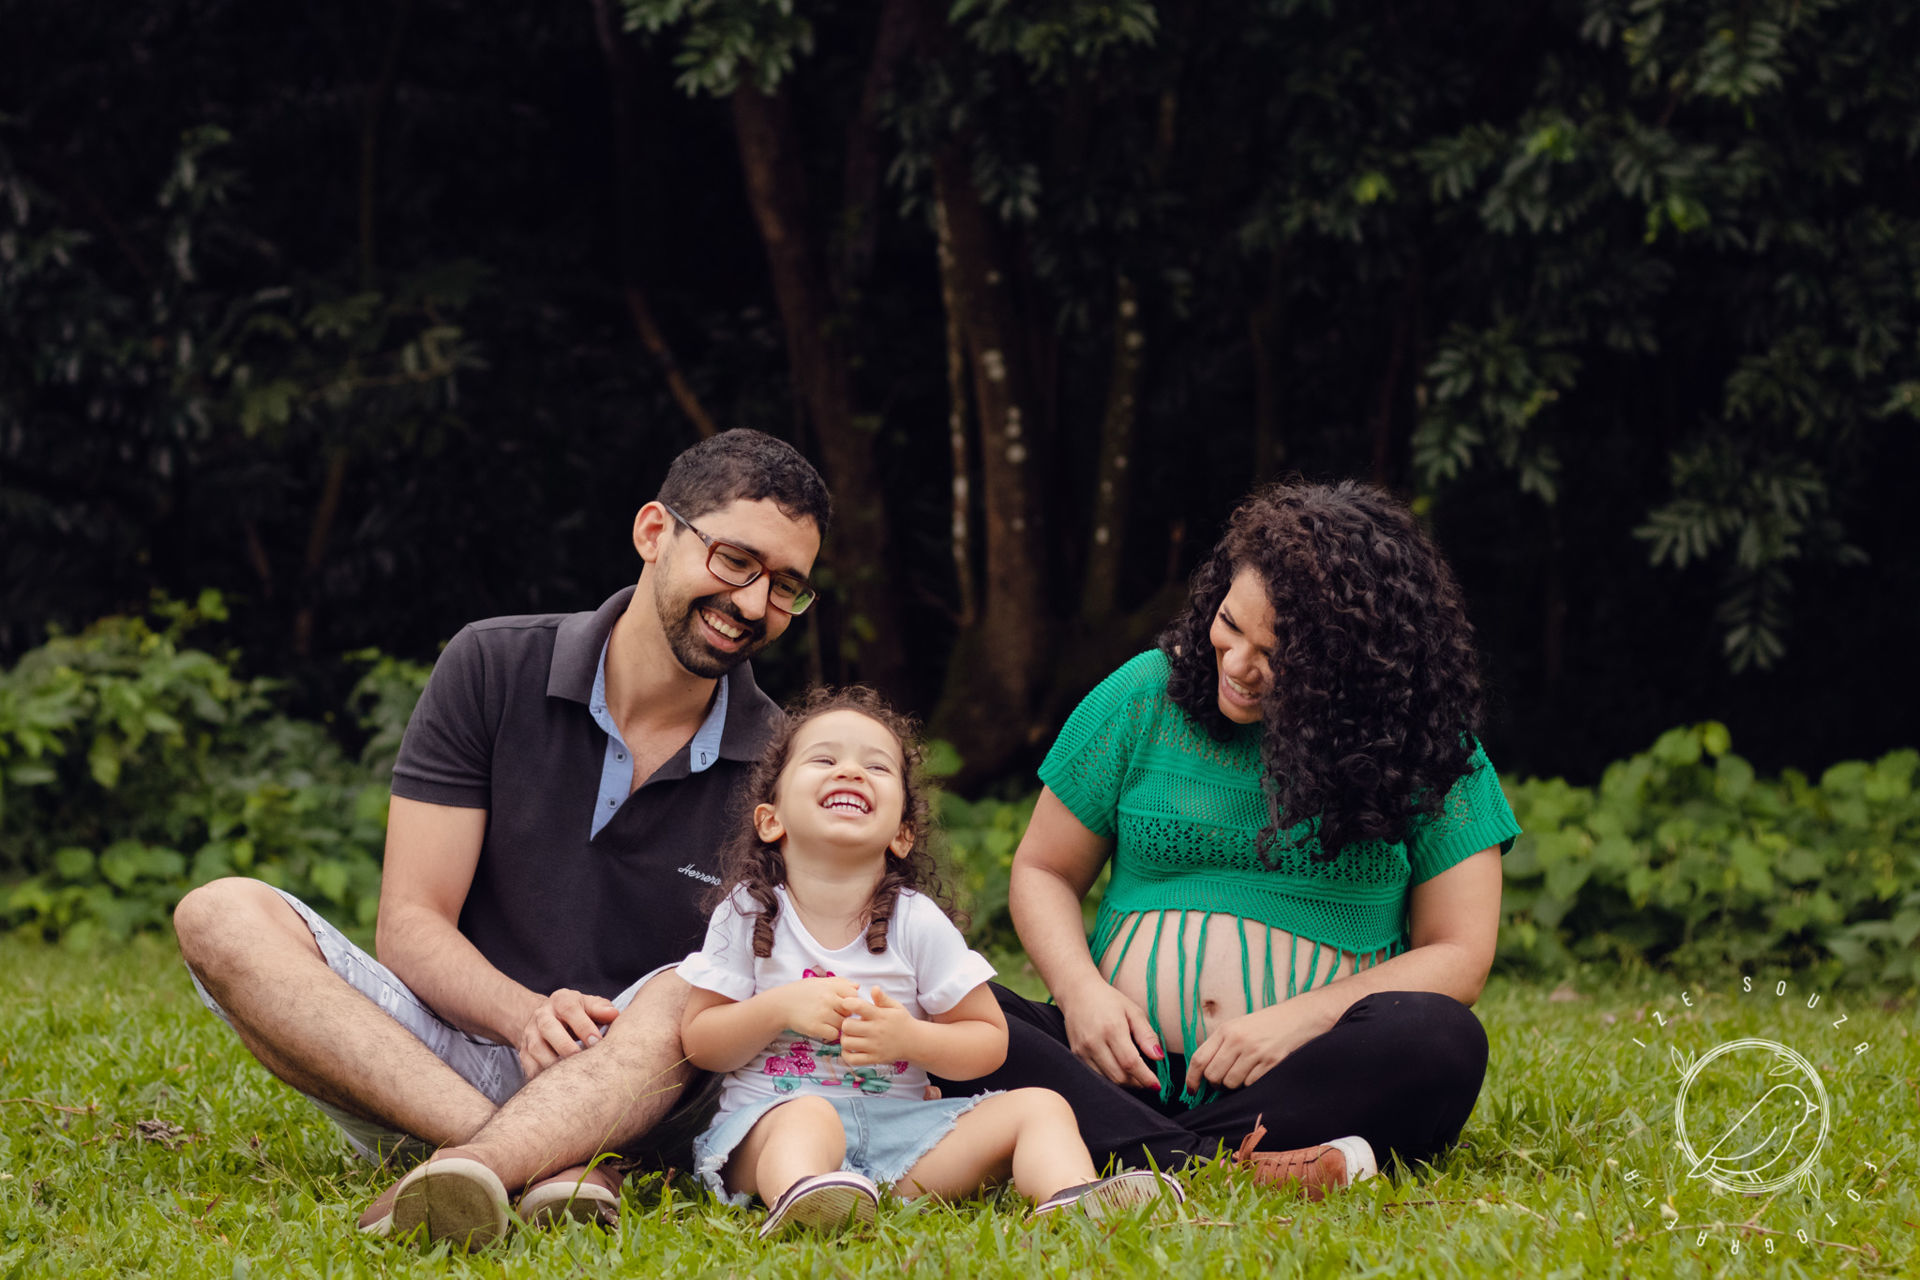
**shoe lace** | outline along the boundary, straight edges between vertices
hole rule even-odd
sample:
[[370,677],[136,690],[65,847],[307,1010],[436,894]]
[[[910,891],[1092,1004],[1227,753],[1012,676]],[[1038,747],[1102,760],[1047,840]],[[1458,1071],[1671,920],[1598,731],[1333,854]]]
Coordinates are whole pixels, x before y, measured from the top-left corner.
[[1264,1113],[1258,1113],[1252,1130],[1241,1142],[1235,1153],[1236,1162],[1242,1164],[1252,1162],[1258,1153],[1256,1148],[1268,1131],[1262,1122]]

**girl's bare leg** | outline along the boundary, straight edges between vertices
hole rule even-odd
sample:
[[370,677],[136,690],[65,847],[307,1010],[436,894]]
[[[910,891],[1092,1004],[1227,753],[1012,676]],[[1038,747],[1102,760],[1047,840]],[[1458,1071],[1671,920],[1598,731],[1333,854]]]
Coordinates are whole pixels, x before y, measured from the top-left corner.
[[802,1095],[773,1109],[755,1124],[731,1156],[724,1171],[724,1182],[730,1191],[756,1194],[770,1206],[799,1178],[833,1171],[841,1167],[845,1153],[846,1134],[838,1113],[826,1098]]
[[1059,1094],[1045,1088],[1024,1088],[987,1099],[959,1117],[954,1128],[893,1187],[905,1199],[928,1195],[954,1199],[975,1195],[983,1187],[1012,1180],[1017,1190],[1037,1203],[1068,1187],[1096,1180],[1097,1173],[1069,1105]]

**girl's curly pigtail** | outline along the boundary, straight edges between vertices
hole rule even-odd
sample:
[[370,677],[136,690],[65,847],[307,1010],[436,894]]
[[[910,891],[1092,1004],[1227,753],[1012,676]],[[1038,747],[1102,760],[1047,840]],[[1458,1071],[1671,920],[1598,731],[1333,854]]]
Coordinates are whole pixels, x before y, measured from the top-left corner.
[[900,888],[911,887],[909,877],[902,874],[899,864],[890,858],[886,873],[876,888],[868,909],[869,919],[866,941],[869,952],[877,955],[886,952],[889,926],[898,898]]

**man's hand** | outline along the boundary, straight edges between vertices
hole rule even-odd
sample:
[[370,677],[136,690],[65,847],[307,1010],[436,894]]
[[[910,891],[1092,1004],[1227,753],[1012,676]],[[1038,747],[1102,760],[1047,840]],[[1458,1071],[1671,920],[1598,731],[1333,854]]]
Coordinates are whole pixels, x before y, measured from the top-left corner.
[[529,1080],[547,1067],[598,1042],[605,1027],[618,1016],[619,1009],[607,999],[564,988],[556,991],[536,1008],[526,1021],[517,1043],[519,1061],[524,1075]]
[[1119,1085],[1136,1088],[1158,1088],[1159,1079],[1146,1060],[1160,1060],[1165,1053],[1144,1011],[1137,1004],[1104,981],[1093,979],[1060,1003],[1072,1052],[1101,1076]]
[[836,977],[815,977],[794,981],[777,988],[786,1028],[824,1043],[833,1043],[841,1038],[845,1007],[859,999],[859,986],[851,979]]
[[1327,1029],[1297,998],[1219,1023],[1190,1058],[1186,1082],[1188,1089],[1197,1091],[1203,1081],[1233,1090],[1255,1082],[1292,1051]]
[[842,1062],[851,1066],[866,1066],[912,1059],[911,1047],[918,1021],[905,1008],[888,996],[877,984],[871,990],[871,1003],[854,999],[848,1004],[841,1030]]

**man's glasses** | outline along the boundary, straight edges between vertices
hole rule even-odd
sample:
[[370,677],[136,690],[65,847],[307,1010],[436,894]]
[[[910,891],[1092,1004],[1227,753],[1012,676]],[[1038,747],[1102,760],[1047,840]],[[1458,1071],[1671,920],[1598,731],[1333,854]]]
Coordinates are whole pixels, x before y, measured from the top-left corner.
[[[675,520],[698,537],[708,549],[706,568],[714,577],[736,588],[751,586],[766,570],[761,561],[752,553],[738,546],[713,538],[698,528],[667,504],[661,504]],[[789,572],[771,574],[769,585],[769,603],[790,615],[802,614],[813,602],[817,593],[805,578]]]

